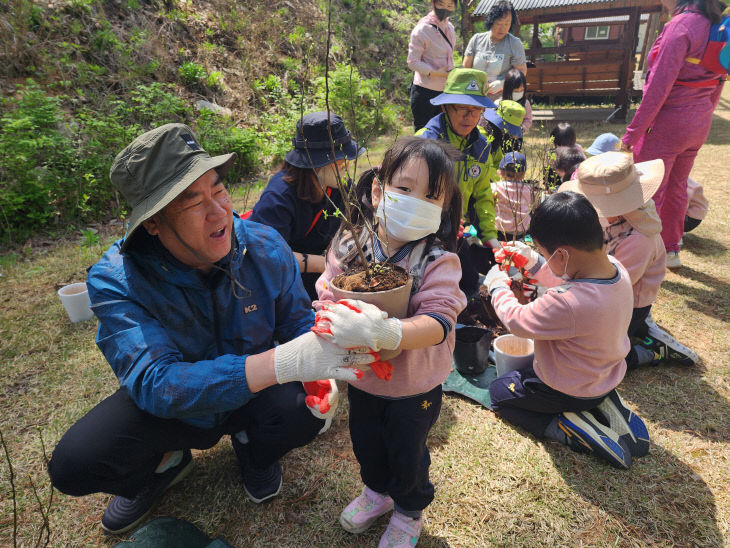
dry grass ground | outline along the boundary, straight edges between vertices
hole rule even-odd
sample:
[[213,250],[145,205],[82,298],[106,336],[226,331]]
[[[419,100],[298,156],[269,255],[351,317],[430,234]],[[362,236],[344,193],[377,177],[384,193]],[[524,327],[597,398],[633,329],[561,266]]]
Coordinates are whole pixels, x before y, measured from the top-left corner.
[[[702,361],[691,369],[671,365],[644,369],[627,376],[619,390],[647,422],[654,444],[649,455],[635,462],[630,471],[619,472],[590,457],[576,454],[553,443],[541,443],[495,418],[491,412],[459,397],[446,396],[442,416],[431,434],[432,478],[438,494],[428,511],[420,546],[730,546],[730,369],[728,365],[730,304],[729,245],[730,189],[726,155],[730,155],[730,87],[716,114],[708,143],[701,150],[693,174],[704,186],[712,206],[708,217],[685,241],[683,269],[667,275],[653,313],[658,322],[698,352]],[[106,230],[99,245],[50,241],[32,246],[19,255],[0,257],[0,425],[14,466],[19,543],[34,546],[42,521],[30,482],[46,501],[49,487],[40,444],[41,433],[49,452],[66,429],[118,385],[94,343],[95,323],[70,325],[54,292],[62,283],[85,280],[85,271],[119,233],[119,228]],[[374,546],[386,523],[383,518],[368,533],[355,537],[344,532],[337,522],[340,509],[361,490],[357,464],[351,451],[344,408],[339,411],[331,430],[304,449],[295,450],[284,458],[284,487],[280,498],[262,507],[250,503],[243,493],[233,453],[227,439],[208,451],[196,453],[196,471],[183,483],[171,490],[153,513],[188,519],[211,536],[220,535],[236,546]],[[103,536],[98,521],[110,497],[104,493],[75,499],[55,493],[49,516],[51,546],[108,546],[120,540]],[[0,546],[12,545],[13,509],[7,462],[0,458]],[[621,135],[622,125],[596,123],[577,126],[579,139],[586,147],[595,135],[608,130]]]

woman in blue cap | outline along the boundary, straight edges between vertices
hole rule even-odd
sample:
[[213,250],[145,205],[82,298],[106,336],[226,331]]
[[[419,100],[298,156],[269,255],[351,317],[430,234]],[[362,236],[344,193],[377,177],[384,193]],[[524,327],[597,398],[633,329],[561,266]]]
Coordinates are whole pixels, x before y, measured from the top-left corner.
[[296,135],[292,142],[294,148],[286,154],[283,168],[272,177],[253,210],[249,219],[275,228],[289,244],[298,262],[304,286],[312,300],[318,297],[314,286],[325,265],[324,252],[342,220],[333,213],[344,204],[339,189],[338,179],[344,182],[348,180],[347,161],[354,159],[364,151],[352,138],[341,117],[333,113],[315,112],[303,116],[297,123]]

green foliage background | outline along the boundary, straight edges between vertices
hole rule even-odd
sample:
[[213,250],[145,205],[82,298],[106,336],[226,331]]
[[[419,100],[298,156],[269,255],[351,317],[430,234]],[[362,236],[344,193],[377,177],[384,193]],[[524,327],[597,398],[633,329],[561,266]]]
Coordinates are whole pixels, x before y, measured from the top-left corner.
[[[13,246],[39,230],[59,235],[96,221],[125,216],[127,206],[107,179],[114,155],[140,133],[167,122],[189,123],[211,155],[235,150],[239,156],[229,181],[234,184],[247,184],[264,169],[275,166],[290,147],[296,122],[302,113],[326,109],[325,62],[328,2],[319,0],[275,1],[264,3],[253,0],[214,0],[195,2],[184,0],[67,0],[50,4],[25,0],[0,1],[0,246]],[[405,64],[410,30],[429,8],[421,1],[338,0],[332,2],[332,42],[329,58],[329,108],[342,115],[351,131],[362,144],[406,122],[407,91],[412,75]],[[231,117],[195,108],[201,100],[229,108]]]

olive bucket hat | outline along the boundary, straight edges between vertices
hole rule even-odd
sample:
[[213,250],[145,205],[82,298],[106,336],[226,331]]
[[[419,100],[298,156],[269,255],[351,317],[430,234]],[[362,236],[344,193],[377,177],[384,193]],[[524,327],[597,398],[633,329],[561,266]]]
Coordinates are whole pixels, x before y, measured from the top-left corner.
[[488,88],[487,79],[487,74],[480,70],[469,68],[456,68],[450,72],[446,80],[443,93],[430,100],[431,104],[436,105],[454,104],[463,105],[468,105],[486,108],[494,108],[497,106],[486,96]]
[[120,251],[125,250],[135,231],[141,223],[159,212],[198,179],[211,169],[216,169],[221,178],[230,170],[236,157],[235,153],[211,157],[198,143],[191,129],[182,123],[165,124],[138,137],[116,156],[110,170],[110,180],[124,197],[132,208],[128,221],[126,235]]
[[287,153],[285,157],[286,162],[296,167],[310,169],[322,167],[342,159],[352,160],[364,152],[364,148],[358,146],[357,142],[353,140],[341,117],[331,112],[322,111],[306,114],[297,122],[296,135],[292,142],[294,148]]

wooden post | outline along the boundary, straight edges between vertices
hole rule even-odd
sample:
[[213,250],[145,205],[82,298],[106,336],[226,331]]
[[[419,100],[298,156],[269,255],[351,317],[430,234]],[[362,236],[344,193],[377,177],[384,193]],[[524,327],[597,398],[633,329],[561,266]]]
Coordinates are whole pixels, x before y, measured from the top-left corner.
[[[535,22],[533,24],[533,31],[531,45],[531,49],[535,50],[541,46],[539,38],[539,23]],[[530,55],[530,59],[534,64],[536,61],[534,55]]]
[[641,10],[640,6],[632,9],[629,18],[624,35],[623,44],[624,53],[619,84],[620,88],[616,100],[616,108],[620,110],[615,114],[627,121],[630,108],[630,93],[634,67],[635,63],[635,52],[637,44]]
[[466,47],[473,34],[473,22],[469,8],[471,3],[463,0],[460,2],[461,10],[461,43],[462,52],[466,50]]
[[644,71],[647,65],[648,53],[653,45],[659,32],[660,24],[660,20],[661,12],[654,12],[649,15],[641,54],[640,63],[637,69]]

